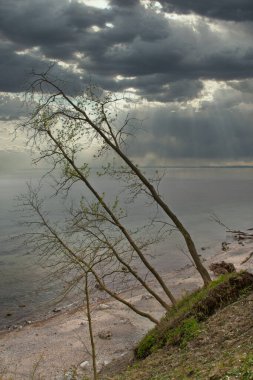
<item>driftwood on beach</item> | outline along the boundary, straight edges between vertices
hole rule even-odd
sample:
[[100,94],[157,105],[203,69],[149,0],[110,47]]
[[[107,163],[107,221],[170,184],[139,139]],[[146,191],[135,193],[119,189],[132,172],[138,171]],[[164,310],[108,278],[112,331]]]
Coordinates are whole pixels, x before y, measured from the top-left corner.
[[[247,232],[246,232],[239,230],[229,230],[225,231],[232,234],[234,239],[238,241],[239,243],[246,240],[253,240],[253,233],[250,231],[253,231],[253,228],[251,228],[247,229]],[[253,257],[253,252],[249,252],[251,253],[241,262],[241,264],[245,264],[248,261]],[[248,232],[249,231],[251,232]]]
[[232,234],[233,238],[238,241],[247,240],[252,240],[253,238],[253,228],[249,228],[245,231],[239,230],[235,230],[231,229],[225,224],[220,219],[216,214],[212,214],[211,217],[213,221],[217,223],[224,228],[225,228],[227,234]]
[[[225,232],[233,234],[234,239],[235,239],[239,241],[244,240],[253,239],[253,233],[251,232],[246,232],[239,230],[228,230]],[[246,231],[252,231],[253,229],[253,228],[251,228]]]

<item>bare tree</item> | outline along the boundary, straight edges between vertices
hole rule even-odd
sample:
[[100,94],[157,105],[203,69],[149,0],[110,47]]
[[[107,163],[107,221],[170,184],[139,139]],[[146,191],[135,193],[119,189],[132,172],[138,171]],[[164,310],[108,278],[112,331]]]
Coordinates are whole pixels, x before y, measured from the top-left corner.
[[[72,217],[71,224],[68,228],[68,233],[72,234],[81,233],[86,242],[89,241],[93,247],[98,246],[104,257],[107,256],[115,269],[115,264],[118,263],[118,272],[125,275],[129,274],[151,295],[167,310],[170,308],[170,305],[161,298],[158,294],[139,273],[134,263],[139,257],[139,262],[137,266],[140,266],[143,262],[131,245],[127,245],[124,235],[115,234],[115,227],[108,218],[101,208],[99,203],[88,205],[86,202],[86,207],[79,207],[77,211],[72,210]],[[149,238],[142,241],[138,244],[139,249],[143,249],[157,243],[162,238],[161,234],[156,233],[153,239],[149,233]],[[131,234],[136,235],[136,232]]]
[[[27,243],[31,249],[41,255],[54,272],[55,276],[65,276],[69,286],[65,293],[80,283],[83,283],[89,273],[92,275],[101,290],[105,291],[108,295],[126,306],[139,315],[148,319],[157,325],[158,321],[153,316],[139,309],[125,299],[115,291],[111,289],[110,283],[106,282],[106,278],[119,274],[125,276],[125,271],[119,270],[115,265],[115,261],[108,252],[104,252],[102,245],[97,241],[87,239],[87,234],[84,240],[78,240],[78,236],[69,231],[67,233],[62,224],[59,228],[50,221],[47,212],[43,211],[43,203],[39,197],[37,191],[29,186],[29,193],[20,197],[20,201],[25,209],[32,212],[26,216],[28,220],[27,224],[30,226],[30,231],[26,233]],[[148,291],[149,287],[147,284],[146,288]],[[156,294],[153,290],[154,297]],[[158,294],[155,298],[159,297]]]
[[[67,208],[67,219],[54,224],[43,208],[43,204],[37,192],[30,185],[28,194],[22,198],[22,204],[33,212],[36,218],[28,221],[30,228],[27,237],[34,251],[39,251],[43,258],[58,276],[64,276],[68,284],[65,293],[78,286],[85,292],[93,365],[93,376],[97,379],[96,356],[96,349],[94,344],[90,304],[93,294],[89,284],[91,278],[99,288],[113,298],[126,306],[139,315],[157,324],[158,320],[151,314],[140,309],[121,295],[118,290],[118,285],[132,281],[141,285],[167,311],[170,307],[170,303],[175,304],[176,300],[162,277],[150,260],[146,249],[154,246],[172,231],[176,229],[180,231],[186,242],[190,254],[205,283],[209,282],[210,277],[200,260],[191,237],[177,218],[163,201],[156,186],[160,180],[148,179],[126,154],[125,149],[130,135],[128,128],[133,120],[128,116],[120,127],[115,120],[115,106],[117,99],[111,94],[100,92],[91,86],[82,97],[70,98],[46,73],[38,75],[32,85],[30,94],[35,108],[30,118],[23,123],[22,128],[27,132],[28,142],[37,153],[35,163],[44,160],[50,164],[48,175],[56,173],[54,196],[63,195],[68,197],[76,183],[81,184],[86,194]],[[93,143],[98,143],[97,156],[103,157],[106,152],[113,152],[123,160],[123,165],[117,166],[110,164],[103,166],[102,174],[112,176],[121,181],[125,181],[133,201],[138,195],[143,194],[154,204],[154,209],[160,208],[170,217],[169,221],[156,220],[156,216],[139,228],[130,228],[126,222],[127,212],[117,197],[111,201],[95,184],[90,175],[89,165],[81,161],[80,154],[84,148],[88,148]],[[158,289],[148,281],[151,277],[155,279]]]
[[[107,251],[107,247],[113,244],[108,241],[106,245],[106,252],[104,252],[104,244],[107,242],[99,239],[89,239],[89,234],[92,227],[89,220],[89,230],[84,228],[85,219],[78,216],[79,222],[82,221],[82,228],[84,243],[75,235],[81,231],[77,229],[76,215],[73,220],[67,222],[68,225],[66,231],[61,222],[60,231],[53,223],[49,221],[50,216],[47,212],[43,210],[43,200],[39,199],[38,189],[34,189],[30,186],[27,194],[20,197],[20,201],[25,210],[33,212],[26,214],[29,231],[26,235],[27,237],[27,243],[33,251],[40,253],[47,264],[53,270],[54,276],[64,276],[65,281],[68,285],[64,292],[64,295],[74,287],[84,288],[86,310],[87,314],[91,351],[88,351],[92,358],[93,376],[95,380],[98,378],[96,349],[94,339],[91,306],[92,289],[94,289],[94,282],[99,285],[100,290],[104,291],[114,299],[123,304],[142,317],[149,319],[149,320],[157,325],[158,321],[151,314],[144,312],[136,307],[117,293],[111,290],[105,280],[109,276],[115,275],[118,271],[114,259],[111,266],[110,254]],[[159,297],[141,278],[140,281],[145,289],[150,291],[159,302]],[[98,223],[101,216],[94,215],[94,211],[89,213],[89,218],[92,214],[94,224]],[[124,264],[132,272],[132,267],[120,258],[119,263]],[[112,246],[113,254],[116,252],[116,257],[119,255]],[[71,227],[72,223],[76,230],[72,232]],[[125,276],[125,271],[118,270]],[[99,233],[99,229],[94,229]],[[95,233],[91,233],[92,238]]]
[[96,349],[94,339],[92,323],[92,319],[90,305],[90,298],[89,285],[89,281],[88,276],[89,278],[89,273],[88,271],[85,275],[85,298],[87,313],[88,324],[89,328],[89,332],[91,347],[91,351],[93,370],[93,376],[94,380],[97,380],[98,376],[97,367],[96,353]]
[[[138,256],[139,260],[155,278],[170,301],[175,304],[175,299],[162,278],[143,253],[141,247],[133,238],[131,234],[122,223],[120,212],[117,211],[117,201],[111,207],[105,200],[104,194],[99,194],[89,179],[89,170],[87,164],[80,166],[77,165],[77,154],[79,150],[77,142],[80,132],[80,126],[78,121],[75,126],[71,125],[71,128],[61,128],[55,119],[51,118],[50,110],[45,107],[43,110],[43,116],[36,111],[34,117],[25,124],[25,130],[31,133],[30,138],[40,153],[38,160],[45,159],[50,159],[53,168],[60,167],[62,171],[62,178],[57,184],[57,193],[64,189],[68,191],[74,183],[78,181],[85,185],[86,189],[92,194],[96,201],[89,209],[85,208],[80,205],[82,211],[75,215],[81,217],[82,222],[86,217],[86,224],[82,224],[82,232],[86,231],[86,235],[93,236],[94,239],[98,239],[98,235],[89,229],[87,216],[92,216],[90,225],[92,221],[94,229],[94,218],[100,223],[112,226],[120,233],[120,242],[123,238],[130,248],[129,252]],[[169,305],[144,282],[141,278],[122,257],[121,253],[118,254],[115,246],[109,242],[108,238],[102,242],[104,243],[113,255],[113,257],[120,261],[129,272],[168,310]],[[80,221],[74,225],[80,229]],[[105,232],[105,226],[103,239],[106,237]],[[100,246],[102,241],[100,238]],[[71,233],[74,233],[72,228]]]
[[[145,193],[168,217],[172,226],[176,227],[182,236],[194,263],[206,286],[211,280],[210,275],[202,263],[197,251],[193,240],[189,232],[161,196],[151,180],[147,178],[141,170],[130,158],[126,153],[126,146],[129,136],[128,126],[134,121],[128,115],[120,127],[116,122],[115,105],[118,100],[113,94],[101,91],[91,85],[82,96],[71,97],[61,87],[59,81],[51,79],[48,72],[39,74],[35,74],[35,79],[32,84],[30,93],[38,105],[25,127],[32,127],[32,138],[37,139],[46,134],[53,143],[51,150],[43,153],[42,158],[58,155],[59,159],[64,158],[70,171],[76,179],[82,180],[107,212],[111,219],[121,230],[129,242],[158,281],[169,298],[173,301],[173,297],[157,272],[154,272],[123,225],[117,220],[103,199],[90,184],[82,171],[83,168],[78,167],[74,158],[79,148],[77,142],[81,135],[86,137],[86,142],[97,141],[100,145],[98,156],[109,150],[115,153],[122,161],[120,168],[109,165],[103,172],[114,175],[118,178],[125,179],[135,195]],[[61,124],[57,136],[53,135],[51,128],[57,124]],[[67,146],[70,139],[73,143],[72,147]],[[59,161],[55,160],[56,167]]]

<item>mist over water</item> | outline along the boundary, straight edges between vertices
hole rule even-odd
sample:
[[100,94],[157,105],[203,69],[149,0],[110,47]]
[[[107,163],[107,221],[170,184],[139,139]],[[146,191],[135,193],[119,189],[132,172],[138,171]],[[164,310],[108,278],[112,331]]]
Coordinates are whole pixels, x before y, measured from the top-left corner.
[[[160,186],[160,193],[191,233],[199,250],[203,247],[208,248],[201,254],[206,255],[212,254],[226,237],[225,229],[212,221],[211,215],[216,214],[224,224],[233,229],[245,229],[253,227],[253,168],[167,168],[162,182]],[[31,253],[27,251],[21,240],[13,237],[25,232],[25,227],[22,223],[22,216],[17,209],[15,197],[26,191],[26,183],[32,179],[37,183],[41,175],[40,171],[33,170],[9,174],[0,174],[0,203],[1,207],[0,222],[0,328],[17,322],[22,319],[33,319],[45,314],[54,307],[49,302],[57,292],[55,284],[49,283],[46,288],[42,279],[48,272],[39,265],[35,252]],[[175,232],[167,241],[162,243],[152,251],[154,265],[160,270],[165,272],[181,267],[189,262],[182,252],[185,248],[183,242]],[[130,217],[125,221],[128,226],[132,227],[147,220],[150,215],[150,206],[146,205],[140,200],[134,205],[127,205]],[[105,178],[93,179],[100,191],[104,191],[109,199],[122,190],[116,182]],[[62,206],[64,202],[51,199],[48,206],[51,212],[53,219],[57,220],[63,217]],[[77,203],[80,195],[85,193],[80,186],[75,186],[73,197]],[[52,191],[45,182],[41,193],[48,194]],[[155,169],[145,169],[148,175]],[[159,217],[163,218],[162,212]],[[12,316],[6,317],[7,313]]]

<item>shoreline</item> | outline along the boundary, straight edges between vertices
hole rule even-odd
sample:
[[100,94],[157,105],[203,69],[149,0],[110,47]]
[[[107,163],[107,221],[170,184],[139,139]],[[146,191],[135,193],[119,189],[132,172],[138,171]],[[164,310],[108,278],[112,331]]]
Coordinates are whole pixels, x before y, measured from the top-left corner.
[[[53,298],[49,299],[43,303],[35,304],[37,308],[36,311],[31,311],[27,313],[21,313],[26,310],[24,308],[29,309],[29,302],[24,305],[23,304],[13,307],[8,308],[6,314],[0,319],[0,333],[8,331],[12,331],[17,329],[21,329],[28,324],[46,321],[63,313],[81,308],[82,304],[79,299],[81,299],[75,294],[74,299],[70,297],[65,300],[59,301],[61,294],[57,295]],[[183,261],[177,267],[170,270],[162,272],[162,268],[156,268],[163,278],[169,277],[174,274],[193,266],[191,258],[183,259],[183,255],[180,260]],[[204,262],[215,255],[215,252],[220,249],[221,244],[216,243],[214,246],[209,245],[201,248],[199,250],[202,254],[202,258]],[[96,292],[93,296],[95,296],[95,301],[92,303],[95,305],[102,302],[106,302],[112,298],[103,292],[103,293]],[[121,289],[117,294],[123,295],[135,290],[142,289],[138,282],[132,286]],[[150,278],[147,282],[156,286],[156,280]]]
[[[0,375],[12,376],[16,379],[28,379],[33,371],[35,365],[37,366],[36,375],[40,374],[42,379],[55,379],[59,380],[66,379],[64,373],[70,374],[70,368],[76,367],[78,373],[87,373],[91,368],[91,359],[84,346],[89,345],[88,334],[88,324],[85,316],[84,307],[80,306],[70,310],[65,310],[49,317],[45,320],[36,321],[21,328],[9,331],[5,330],[0,331]],[[120,365],[131,360],[133,347],[152,326],[150,321],[139,316],[117,301],[109,299],[92,304],[93,314],[94,335],[97,348],[98,368],[107,371],[119,369]],[[167,273],[163,277],[177,299],[185,293],[196,289],[202,285],[202,280],[193,266],[189,266]],[[207,268],[212,262],[223,261],[232,262],[238,270],[252,270],[253,258],[242,265],[242,261],[253,251],[253,241],[241,245],[236,241],[229,244],[229,250],[225,252],[221,250],[204,261]],[[164,310],[152,297],[148,296],[146,291],[138,286],[121,292],[125,298],[144,311],[148,311],[158,319],[163,315]],[[101,338],[101,334],[105,329],[112,335],[106,339]]]

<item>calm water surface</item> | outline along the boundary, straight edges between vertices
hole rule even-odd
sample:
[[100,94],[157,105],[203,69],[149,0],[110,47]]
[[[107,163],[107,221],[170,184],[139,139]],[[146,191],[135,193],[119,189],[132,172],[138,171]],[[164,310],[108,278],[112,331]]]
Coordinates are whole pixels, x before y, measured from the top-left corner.
[[[210,216],[215,213],[229,228],[242,229],[253,227],[253,168],[168,168],[161,184],[160,191],[164,198],[189,230],[196,242],[198,248],[209,247],[203,254],[211,254],[226,237],[224,229],[212,221]],[[25,227],[22,223],[22,216],[17,210],[15,197],[26,191],[26,183],[32,179],[36,181],[40,176],[40,171],[25,171],[17,173],[7,174],[0,173],[0,310],[0,328],[19,322],[20,320],[38,318],[54,307],[49,302],[56,293],[55,284],[50,284],[42,287],[42,279],[46,274],[39,264],[35,254],[28,253],[21,240],[14,237],[25,231]],[[175,235],[173,238],[159,245],[159,254],[154,259],[154,264],[159,270],[166,271],[176,269],[187,263],[186,258],[181,252],[185,245]],[[132,216],[128,221],[129,225],[134,225],[145,220],[149,214],[149,208],[138,202],[134,207],[128,206]],[[97,185],[108,194],[117,193],[118,186],[114,181],[98,180]],[[59,203],[51,201],[50,209],[55,219],[60,218],[62,211]],[[78,198],[81,192],[81,188],[76,188],[74,198]],[[49,191],[46,185],[44,192]],[[147,168],[148,173],[152,170]],[[8,318],[6,314],[11,314]]]

